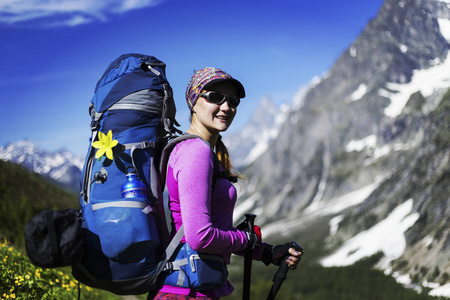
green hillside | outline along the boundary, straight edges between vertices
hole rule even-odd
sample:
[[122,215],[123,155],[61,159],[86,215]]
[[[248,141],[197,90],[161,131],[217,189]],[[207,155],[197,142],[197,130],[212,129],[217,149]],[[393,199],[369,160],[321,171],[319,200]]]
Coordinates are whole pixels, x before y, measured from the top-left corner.
[[31,172],[19,165],[0,160],[0,213],[2,217],[0,219],[0,236],[4,237],[19,249],[24,249],[24,231],[27,221],[34,215],[44,210],[49,209],[56,210],[68,208],[74,208],[78,206],[77,195],[69,193],[53,184],[48,180],[37,174]]

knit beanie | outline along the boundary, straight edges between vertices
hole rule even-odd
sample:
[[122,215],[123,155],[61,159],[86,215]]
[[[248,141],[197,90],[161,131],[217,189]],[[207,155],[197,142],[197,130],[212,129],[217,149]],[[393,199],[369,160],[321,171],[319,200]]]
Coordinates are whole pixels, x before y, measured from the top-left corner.
[[212,67],[205,67],[194,74],[190,80],[187,87],[186,92],[186,98],[187,104],[190,110],[193,108],[199,96],[200,92],[208,86],[223,81],[229,81],[233,82],[236,87],[238,91],[238,95],[241,99],[245,97],[245,90],[242,84],[237,80],[233,78],[227,73],[220,69]]

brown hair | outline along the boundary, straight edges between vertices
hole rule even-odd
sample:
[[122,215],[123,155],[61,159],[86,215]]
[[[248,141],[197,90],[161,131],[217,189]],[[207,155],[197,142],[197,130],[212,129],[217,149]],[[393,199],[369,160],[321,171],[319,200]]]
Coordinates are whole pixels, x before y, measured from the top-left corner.
[[228,150],[222,140],[222,138],[220,134],[216,143],[216,153],[218,158],[221,165],[227,173],[233,177],[235,177],[241,179],[245,179],[245,177],[239,173],[236,169],[234,169],[231,163],[231,162]]

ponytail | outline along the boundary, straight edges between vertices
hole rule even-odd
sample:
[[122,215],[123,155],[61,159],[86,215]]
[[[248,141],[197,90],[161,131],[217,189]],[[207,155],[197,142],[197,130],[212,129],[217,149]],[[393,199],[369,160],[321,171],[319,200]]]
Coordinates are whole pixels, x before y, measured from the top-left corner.
[[238,171],[233,168],[230,158],[229,153],[225,145],[222,140],[220,134],[216,143],[216,153],[218,158],[221,165],[227,173],[234,177],[241,179],[245,179],[245,177],[241,175]]

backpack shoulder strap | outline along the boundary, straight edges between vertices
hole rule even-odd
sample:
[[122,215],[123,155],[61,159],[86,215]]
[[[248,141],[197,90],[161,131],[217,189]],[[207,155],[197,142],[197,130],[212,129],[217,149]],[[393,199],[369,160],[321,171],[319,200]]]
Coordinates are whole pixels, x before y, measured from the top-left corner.
[[[184,134],[174,138],[166,145],[162,151],[160,163],[160,179],[162,191],[164,189],[166,181],[167,167],[169,157],[171,153],[174,148],[178,143],[186,140],[191,139],[197,138],[202,140],[206,143],[200,136],[191,134]],[[172,256],[181,240],[184,235],[184,230],[183,225],[179,229],[176,234],[172,239],[166,249],[165,258],[159,265],[157,270],[157,274],[164,270],[171,269],[170,265],[168,265],[168,261]],[[214,161],[214,166],[212,188],[213,192],[216,184],[216,183],[219,178],[225,178],[232,182],[237,182],[237,177],[231,176],[226,172],[220,171],[220,163],[215,153],[213,153]]]
[[159,171],[160,171],[161,183],[162,189],[164,189],[166,181],[167,167],[169,157],[173,149],[179,142],[190,139],[195,138],[200,138],[199,136],[188,134],[183,134],[183,135],[175,137],[175,138],[169,141],[162,151],[160,162]]
[[[163,150],[161,157],[160,166],[160,171],[161,177],[162,188],[163,190],[166,182],[167,165],[169,157],[174,147],[180,142],[190,139],[196,138],[200,139],[206,143],[208,143],[204,139],[197,135],[189,134],[184,134],[173,139],[167,144]],[[219,178],[223,178],[229,180],[230,182],[237,183],[237,177],[231,176],[228,172],[220,171],[220,163],[216,154],[211,150],[213,152],[214,164],[213,176],[212,187],[212,191],[214,191],[216,183]]]

